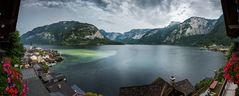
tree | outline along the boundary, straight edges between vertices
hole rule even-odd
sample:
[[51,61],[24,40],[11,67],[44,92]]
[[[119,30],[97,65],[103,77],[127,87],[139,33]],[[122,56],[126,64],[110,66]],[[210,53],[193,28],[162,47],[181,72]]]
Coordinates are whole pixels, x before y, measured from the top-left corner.
[[47,73],[49,69],[49,66],[47,64],[43,64],[42,67],[44,72]]
[[92,92],[88,92],[84,95],[87,96],[102,96],[104,95]]
[[3,46],[3,48],[6,52],[7,57],[10,57],[12,61],[13,66],[15,64],[19,64],[21,63],[21,59],[20,59],[23,54],[24,50],[23,44],[20,42],[19,32],[17,31],[18,32],[13,32],[9,33],[9,43],[5,46]]

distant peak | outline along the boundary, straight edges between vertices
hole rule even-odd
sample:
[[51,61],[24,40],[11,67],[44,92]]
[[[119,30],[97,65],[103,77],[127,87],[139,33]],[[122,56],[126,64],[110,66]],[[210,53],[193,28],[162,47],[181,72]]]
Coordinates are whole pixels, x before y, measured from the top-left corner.
[[182,23],[178,21],[171,21],[168,26],[171,26],[176,25]]
[[199,17],[193,16],[195,17],[191,17],[187,20],[191,20],[193,19],[196,20],[194,19],[199,20],[218,20],[216,19],[208,19],[203,17]]
[[203,17],[198,17],[194,16],[189,18],[190,19],[207,19]]

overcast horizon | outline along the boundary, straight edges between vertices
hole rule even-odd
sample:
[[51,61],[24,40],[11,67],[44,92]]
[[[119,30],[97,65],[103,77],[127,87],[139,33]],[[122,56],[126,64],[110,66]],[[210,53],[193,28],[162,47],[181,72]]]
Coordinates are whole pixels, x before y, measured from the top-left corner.
[[193,16],[202,17],[209,19],[217,19],[222,13],[221,9],[220,0],[203,0],[205,1],[197,0],[136,0],[22,0],[18,19],[17,28],[20,32],[22,34],[35,28],[40,26],[47,25],[61,21],[78,21],[84,23],[89,23],[94,25],[100,29],[103,29],[108,32],[126,32],[132,29],[154,28],[158,28],[163,27],[167,25],[172,21],[177,21],[181,22]]

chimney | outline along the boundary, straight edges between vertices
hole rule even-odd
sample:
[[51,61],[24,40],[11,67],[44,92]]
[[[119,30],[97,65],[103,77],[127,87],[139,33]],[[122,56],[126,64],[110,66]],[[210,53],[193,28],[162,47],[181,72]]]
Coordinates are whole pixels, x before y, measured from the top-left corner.
[[175,86],[175,80],[176,80],[175,76],[171,76],[170,78],[171,82],[171,84],[174,88]]
[[62,88],[61,84],[58,84],[58,88],[61,89]]

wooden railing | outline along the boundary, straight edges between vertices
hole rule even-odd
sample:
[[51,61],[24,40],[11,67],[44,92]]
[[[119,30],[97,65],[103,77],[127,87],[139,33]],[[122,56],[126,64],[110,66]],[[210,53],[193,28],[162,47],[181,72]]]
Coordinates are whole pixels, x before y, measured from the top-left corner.
[[212,82],[214,81],[212,79],[209,84],[210,85],[205,86],[198,90],[199,91],[194,92],[192,96],[199,96],[202,92],[207,90]]
[[225,87],[227,83],[227,80],[225,80],[219,92],[218,96],[223,96],[223,95],[225,92]]

